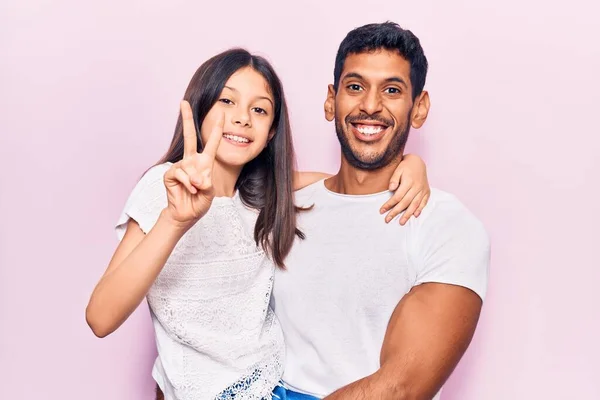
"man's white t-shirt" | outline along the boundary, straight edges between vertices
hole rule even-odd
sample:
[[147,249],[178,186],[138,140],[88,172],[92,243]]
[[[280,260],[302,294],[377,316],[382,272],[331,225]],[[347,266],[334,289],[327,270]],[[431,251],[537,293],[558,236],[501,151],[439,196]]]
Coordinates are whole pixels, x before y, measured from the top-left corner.
[[413,218],[404,226],[398,225],[398,218],[387,225],[378,210],[392,194],[388,192],[369,195],[342,195],[329,191],[321,180],[295,193],[296,204],[304,207],[315,205],[310,211],[300,212],[298,226],[306,236],[306,240],[297,240],[285,261],[287,269],[276,271],[272,305],[283,329],[286,346],[286,358],[283,381],[291,389],[323,398],[338,389],[377,371],[379,367],[380,351],[390,316],[401,298],[416,285],[431,282],[459,285],[471,289],[483,299],[486,291],[490,249],[488,236],[482,224],[452,195],[433,189],[428,204],[417,219]]

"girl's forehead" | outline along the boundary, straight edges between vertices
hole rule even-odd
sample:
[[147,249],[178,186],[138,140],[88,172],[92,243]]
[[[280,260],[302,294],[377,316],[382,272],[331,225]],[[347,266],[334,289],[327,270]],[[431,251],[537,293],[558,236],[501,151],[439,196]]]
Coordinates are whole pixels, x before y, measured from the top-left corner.
[[232,74],[225,84],[225,88],[232,90],[241,94],[262,97],[267,97],[273,101],[272,90],[269,84],[262,74],[250,67],[244,67]]

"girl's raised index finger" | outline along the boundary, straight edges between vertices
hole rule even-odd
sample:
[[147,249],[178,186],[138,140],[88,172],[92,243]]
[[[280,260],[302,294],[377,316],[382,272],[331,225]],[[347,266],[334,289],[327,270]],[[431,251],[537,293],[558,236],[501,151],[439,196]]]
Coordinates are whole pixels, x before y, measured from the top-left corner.
[[184,158],[194,156],[197,152],[197,135],[191,107],[188,101],[182,100],[180,104],[181,115],[182,119],[183,130],[184,148]]
[[212,129],[211,133],[207,142],[204,147],[203,153],[215,159],[217,151],[223,135],[224,123],[225,117],[223,113],[219,115],[219,116]]

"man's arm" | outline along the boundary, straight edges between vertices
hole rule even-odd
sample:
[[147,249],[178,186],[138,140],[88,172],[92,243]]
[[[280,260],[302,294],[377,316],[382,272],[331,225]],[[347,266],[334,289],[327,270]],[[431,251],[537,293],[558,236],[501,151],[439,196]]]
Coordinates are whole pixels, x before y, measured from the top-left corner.
[[390,319],[380,355],[380,369],[373,374],[340,389],[325,398],[329,400],[365,400],[369,399],[386,400],[431,400],[440,389],[455,367],[466,350],[473,336],[481,310],[482,300],[475,292],[460,286],[436,283],[426,283],[415,287],[400,301]]

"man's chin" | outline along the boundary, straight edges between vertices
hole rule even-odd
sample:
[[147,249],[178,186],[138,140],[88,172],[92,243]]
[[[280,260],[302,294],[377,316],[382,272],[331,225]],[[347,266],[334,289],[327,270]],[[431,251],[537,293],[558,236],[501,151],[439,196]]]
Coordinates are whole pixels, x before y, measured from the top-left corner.
[[344,155],[347,162],[354,167],[359,169],[366,170],[374,170],[379,169],[386,165],[384,158],[384,154],[368,154],[360,153],[350,150],[349,152],[343,151]]

